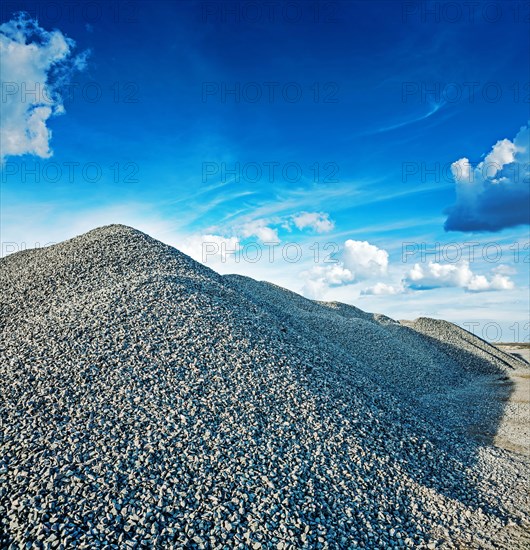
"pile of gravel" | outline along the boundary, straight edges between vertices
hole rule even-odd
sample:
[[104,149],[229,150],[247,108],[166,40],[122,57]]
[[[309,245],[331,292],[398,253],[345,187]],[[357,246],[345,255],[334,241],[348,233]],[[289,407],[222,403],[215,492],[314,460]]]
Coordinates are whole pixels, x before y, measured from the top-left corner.
[[422,318],[412,321],[398,322],[383,315],[367,313],[353,306],[334,302],[330,303],[311,301],[273,284],[235,275],[225,277],[235,287],[274,317],[279,324],[290,327],[321,350],[325,347],[328,352],[336,357],[346,354],[348,360],[356,361],[356,374],[364,376],[396,397],[401,404],[405,404],[427,422],[436,422],[443,428],[469,435],[482,442],[491,442],[494,429],[502,416],[504,404],[498,397],[499,392],[509,392],[510,384],[499,387],[496,383],[521,366],[521,361],[451,323],[444,321]]
[[478,443],[464,434],[465,414],[443,414],[443,399],[477,376],[502,376],[516,360],[452,325],[423,320],[409,326],[341,304],[315,303],[275,286],[236,276],[222,277],[183,254],[129,227],[107,226],[55,246],[13,254],[1,260],[0,285],[0,546],[8,548],[276,548],[523,548],[530,542],[527,533],[530,504],[524,488],[529,472],[528,458]]

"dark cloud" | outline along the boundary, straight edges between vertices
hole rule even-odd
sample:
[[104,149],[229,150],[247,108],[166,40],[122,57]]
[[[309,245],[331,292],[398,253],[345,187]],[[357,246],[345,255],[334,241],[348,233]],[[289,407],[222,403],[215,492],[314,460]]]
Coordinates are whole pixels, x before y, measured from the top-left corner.
[[530,225],[530,197],[529,130],[528,126],[522,128],[512,142],[506,139],[498,142],[484,160],[475,167],[470,167],[467,159],[461,159],[453,164],[453,174],[455,178],[457,198],[456,203],[445,210],[447,217],[444,227],[446,231],[461,231],[496,232],[506,228],[522,225]]

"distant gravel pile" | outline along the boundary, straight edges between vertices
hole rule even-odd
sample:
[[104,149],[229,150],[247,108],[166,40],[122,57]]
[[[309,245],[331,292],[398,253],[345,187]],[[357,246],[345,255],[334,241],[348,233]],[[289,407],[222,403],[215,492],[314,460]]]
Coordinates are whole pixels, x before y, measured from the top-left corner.
[[7,548],[346,548],[524,548],[530,541],[526,533],[530,505],[524,487],[530,470],[526,458],[476,443],[459,430],[466,416],[445,419],[439,404],[433,419],[429,417],[429,403],[468,383],[471,376],[502,376],[512,359],[484,343],[475,353],[476,339],[447,323],[441,336],[428,319],[410,327],[342,304],[318,304],[271,285],[233,276],[222,277],[178,251],[126,226],[108,226],[52,247],[15,254],[0,261],[0,546]]
[[403,325],[408,326],[425,336],[427,340],[443,351],[459,364],[464,371],[471,372],[475,374],[491,374],[516,368],[521,363],[516,358],[459,327],[446,321],[420,317],[414,321],[401,321]]

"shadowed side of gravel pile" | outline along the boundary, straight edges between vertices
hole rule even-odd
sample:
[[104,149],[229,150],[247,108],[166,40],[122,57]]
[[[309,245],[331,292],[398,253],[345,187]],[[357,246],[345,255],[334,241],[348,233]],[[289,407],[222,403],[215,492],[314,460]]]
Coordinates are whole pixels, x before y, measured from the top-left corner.
[[[520,363],[512,357],[451,323],[429,319],[400,323],[383,315],[367,313],[353,306],[338,303],[314,302],[272,284],[236,275],[228,275],[225,279],[273,316],[279,324],[295,327],[297,332],[314,341],[320,349],[324,343],[336,354],[344,353],[357,362],[356,374],[365,376],[409,406],[419,415],[448,429],[467,433],[469,426],[479,422],[494,433],[503,412],[502,401],[489,399],[485,404],[485,396],[479,392],[468,392],[465,406],[457,400],[452,404],[452,395],[477,384],[477,380],[504,379],[508,370],[512,370]],[[492,388],[505,393],[511,391],[508,383],[501,388]]]
[[28,544],[38,547],[174,547],[309,548],[459,546],[493,547],[505,543],[510,524],[517,533],[509,539],[517,548],[524,511],[519,500],[509,500],[516,478],[527,467],[506,455],[487,455],[479,462],[475,448],[455,436],[441,437],[432,424],[415,414],[399,396],[366,374],[368,367],[336,342],[317,341],[291,319],[279,322],[276,314],[206,267],[139,232],[123,226],[109,226],[52,247],[13,255],[1,260],[0,427],[0,546],[11,547]]

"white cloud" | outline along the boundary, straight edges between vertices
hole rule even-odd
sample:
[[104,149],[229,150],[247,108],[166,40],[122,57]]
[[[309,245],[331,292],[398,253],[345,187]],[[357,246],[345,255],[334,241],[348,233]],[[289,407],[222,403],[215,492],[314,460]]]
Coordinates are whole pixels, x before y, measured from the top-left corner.
[[382,249],[365,241],[356,241],[349,239],[344,243],[343,262],[345,267],[354,273],[357,280],[386,274],[388,266],[388,253]]
[[514,283],[506,276],[500,273],[495,273],[489,278],[484,275],[476,275],[471,269],[467,261],[460,261],[462,262],[451,264],[442,264],[434,262],[429,262],[425,267],[417,263],[409,272],[405,280],[406,284],[412,289],[421,290],[444,287],[453,287],[462,288],[468,291],[475,292],[480,292],[494,290],[509,290],[514,288]]
[[451,164],[451,170],[453,177],[457,182],[461,183],[472,182],[472,174],[471,165],[469,159],[464,157],[456,161]]
[[361,291],[361,295],[394,295],[399,294],[404,292],[404,289],[403,285],[392,285],[381,282],[379,282],[374,285],[366,288]]
[[342,266],[338,262],[337,264],[325,266],[315,266],[300,275],[305,278],[305,282],[303,288],[304,295],[312,299],[321,299],[329,288],[335,286],[339,286],[350,283],[354,281],[354,276],[352,272]]
[[320,279],[309,279],[305,281],[302,290],[302,292],[305,297],[314,300],[319,300],[323,299],[326,293],[329,289],[329,287],[324,280]]
[[74,69],[82,69],[86,60],[87,51],[76,58],[71,57],[75,42],[56,30],[49,32],[40,27],[37,22],[24,13],[19,13],[10,21],[0,25],[0,59],[2,66],[2,97],[0,103],[1,124],[0,137],[2,144],[2,162],[6,157],[29,154],[48,159],[52,154],[50,147],[51,131],[47,126],[47,122],[50,117],[64,113],[64,108],[59,89],[68,79]]
[[490,153],[472,170],[469,159],[464,157],[451,164],[451,171],[456,182],[462,184],[476,185],[481,186],[485,179],[490,179],[494,183],[498,182],[495,177],[505,166],[515,162],[516,157],[516,153],[519,149],[515,143],[507,139],[497,141]]
[[[342,260],[331,265],[321,266],[315,266],[299,275],[304,279],[303,292],[305,296],[315,299],[321,299],[330,288],[342,286],[358,282],[362,280],[386,274],[388,266],[388,253],[365,241],[346,240],[344,244],[342,255]],[[378,285],[378,291],[382,292],[382,287]]]
[[490,165],[499,172],[505,165],[513,163],[515,160],[515,154],[517,150],[516,144],[507,139],[503,139],[498,141],[493,147],[491,152],[486,156],[484,161],[486,165]]
[[301,230],[309,228],[318,233],[325,233],[333,230],[335,226],[333,221],[329,219],[329,214],[325,213],[309,212],[302,212],[293,216],[292,220],[296,227]]
[[496,274],[507,275],[513,275],[517,273],[517,271],[514,267],[504,264],[499,264],[499,265],[494,268],[493,268],[492,272]]
[[337,265],[329,266],[324,267],[318,266],[322,271],[325,275],[326,281],[331,285],[338,285],[354,281],[354,274],[349,270],[338,264]]
[[263,243],[278,242],[280,241],[277,230],[268,226],[266,220],[255,220],[246,223],[241,227],[239,232],[240,232],[242,238],[255,237]]

